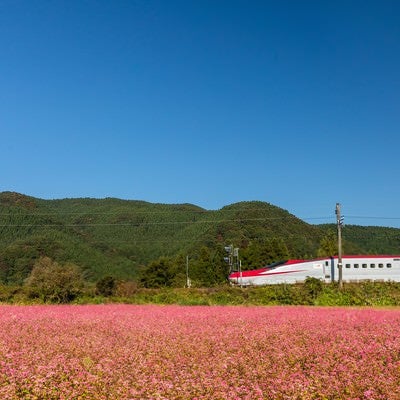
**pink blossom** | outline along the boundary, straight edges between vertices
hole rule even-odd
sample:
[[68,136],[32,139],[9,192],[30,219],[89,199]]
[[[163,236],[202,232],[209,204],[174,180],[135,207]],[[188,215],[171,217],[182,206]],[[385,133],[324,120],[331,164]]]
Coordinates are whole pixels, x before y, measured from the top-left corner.
[[206,307],[109,305],[85,306],[0,306],[0,399],[255,399],[383,399],[400,399],[400,312],[396,310],[294,307]]

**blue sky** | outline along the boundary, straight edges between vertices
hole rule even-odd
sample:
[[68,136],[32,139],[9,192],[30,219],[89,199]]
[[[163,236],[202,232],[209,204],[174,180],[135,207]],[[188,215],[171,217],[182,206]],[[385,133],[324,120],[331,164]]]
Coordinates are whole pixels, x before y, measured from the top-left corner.
[[312,223],[333,222],[336,201],[341,203],[345,222],[351,224],[400,226],[399,198],[400,146],[400,1],[254,1],[236,0],[26,1],[3,0],[0,4],[0,131],[2,146],[0,191],[8,190],[46,199],[73,197],[113,197],[163,203],[192,203],[208,209],[217,209],[237,201],[256,200],[270,202]]

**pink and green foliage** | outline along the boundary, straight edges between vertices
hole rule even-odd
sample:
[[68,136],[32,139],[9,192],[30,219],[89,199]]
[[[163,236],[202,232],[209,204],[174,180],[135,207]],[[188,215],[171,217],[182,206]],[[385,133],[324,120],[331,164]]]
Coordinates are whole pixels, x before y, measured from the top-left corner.
[[373,310],[294,307],[199,307],[109,305],[101,306],[0,306],[0,399],[250,399],[400,399],[400,312],[396,310]]

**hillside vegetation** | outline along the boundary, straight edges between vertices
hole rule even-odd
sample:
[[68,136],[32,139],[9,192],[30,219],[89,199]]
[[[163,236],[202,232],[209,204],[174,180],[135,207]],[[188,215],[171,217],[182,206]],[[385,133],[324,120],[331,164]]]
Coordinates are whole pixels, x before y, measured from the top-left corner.
[[[189,256],[192,284],[198,286],[212,286],[226,282],[228,268],[224,260],[224,246],[231,244],[239,248],[244,268],[258,268],[270,262],[285,258],[308,258],[332,251],[327,248],[327,242],[334,250],[335,225],[310,225],[282,209],[265,202],[242,202],[226,206],[218,210],[207,210],[191,204],[155,204],[142,201],[121,200],[112,198],[100,199],[77,199],[43,200],[11,192],[2,192],[0,197],[0,283],[7,285],[22,285],[30,275],[36,263],[47,264],[39,260],[47,258],[60,265],[72,264],[80,270],[84,281],[93,283],[110,276],[116,280],[133,281],[144,287],[185,286],[186,256]],[[343,232],[345,253],[400,253],[400,229],[391,228],[346,226]]]

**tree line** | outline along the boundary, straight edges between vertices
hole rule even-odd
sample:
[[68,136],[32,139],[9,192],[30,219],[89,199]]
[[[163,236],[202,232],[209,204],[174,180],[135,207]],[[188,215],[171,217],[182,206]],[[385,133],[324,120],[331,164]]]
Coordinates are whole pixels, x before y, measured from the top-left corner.
[[[230,266],[226,261],[226,252],[223,245],[212,248],[202,247],[191,258],[184,254],[179,254],[173,257],[164,256],[150,262],[141,268],[137,279],[129,281],[119,279],[112,275],[112,271],[92,284],[85,279],[85,272],[80,266],[70,262],[61,263],[47,256],[41,256],[35,261],[29,274],[19,286],[27,299],[37,299],[42,302],[59,303],[67,303],[73,301],[85,293],[94,296],[112,296],[117,293],[128,295],[133,289],[142,288],[150,289],[177,288],[187,287],[189,282],[192,288],[216,287],[226,285]],[[244,263],[243,270],[262,267],[274,261],[290,258],[290,253],[283,240],[275,239],[251,243],[248,247],[242,250],[240,254]],[[319,251],[320,255],[335,255],[335,237],[330,233],[322,241]]]

